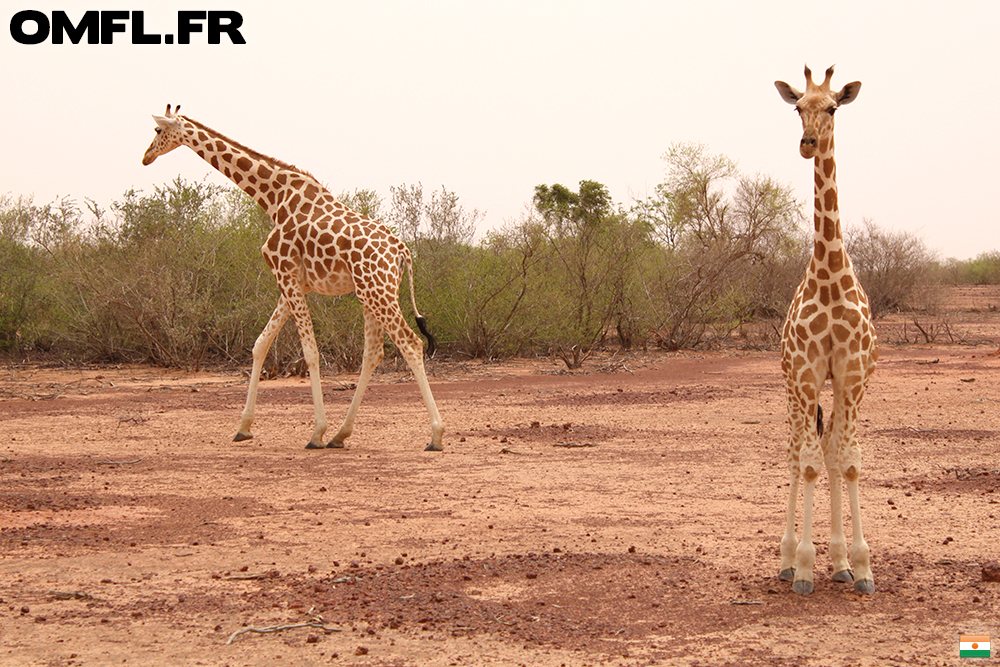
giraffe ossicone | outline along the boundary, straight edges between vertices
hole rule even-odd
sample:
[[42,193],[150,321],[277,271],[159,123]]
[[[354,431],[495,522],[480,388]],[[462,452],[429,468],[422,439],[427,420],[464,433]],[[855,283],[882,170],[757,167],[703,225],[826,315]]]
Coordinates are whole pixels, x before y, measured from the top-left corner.
[[249,439],[263,362],[274,339],[290,316],[295,320],[309,374],[315,413],[315,428],[306,448],[322,448],[327,427],[319,369],[319,355],[305,294],[312,292],[328,295],[355,293],[363,307],[365,340],[362,368],[353,399],[340,429],[326,447],[340,448],[352,433],[355,418],[367,385],[383,354],[383,336],[387,333],[411,369],[431,419],[431,442],[425,449],[438,452],[442,447],[443,426],[423,366],[423,344],[404,319],[399,304],[399,287],[404,266],[408,275],[411,299],[419,330],[428,338],[428,353],[433,353],[434,341],[416,307],[411,256],[406,246],[385,226],[344,206],[312,174],[238,143],[192,119],[182,116],[167,104],[165,116],[154,116],[156,135],[141,160],[147,166],[159,156],[185,145],[242,189],[266,210],[274,224],[261,250],[267,264],[276,279],[281,293],[277,306],[253,347],[253,363],[246,403],[235,441]]
[[[782,98],[797,109],[804,127],[799,149],[801,156],[814,160],[814,236],[812,257],[790,306],[781,337],[781,364],[785,381],[790,437],[788,448],[790,483],[785,532],[781,542],[780,580],[792,581],[794,592],[804,594],[812,593],[815,550],[812,537],[814,492],[820,470],[825,465],[830,479],[831,513],[830,554],[835,582],[853,582],[855,590],[867,594],[875,592],[869,550],[862,531],[859,492],[861,453],[856,436],[858,410],[878,358],[878,341],[872,325],[869,301],[855,273],[841,231],[834,151],[834,115],[838,108],[855,100],[862,83],[855,81],[836,91],[830,89],[833,67],[827,70],[823,83],[814,83],[809,67],[805,67],[806,89],[803,93],[781,80],[774,83]],[[823,429],[819,394],[829,380],[832,388],[833,407],[828,424]],[[842,488],[847,485],[852,526],[852,541],[849,553],[844,535]],[[800,479],[803,483],[803,524],[801,541],[796,538],[795,521]]]

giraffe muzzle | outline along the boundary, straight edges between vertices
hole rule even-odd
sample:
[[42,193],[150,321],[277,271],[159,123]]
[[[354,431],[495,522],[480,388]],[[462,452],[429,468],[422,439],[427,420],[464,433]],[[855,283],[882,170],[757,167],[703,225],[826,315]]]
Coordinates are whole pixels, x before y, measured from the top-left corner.
[[805,158],[809,158],[814,157],[817,150],[818,143],[817,138],[813,135],[804,135],[800,142],[800,154]]

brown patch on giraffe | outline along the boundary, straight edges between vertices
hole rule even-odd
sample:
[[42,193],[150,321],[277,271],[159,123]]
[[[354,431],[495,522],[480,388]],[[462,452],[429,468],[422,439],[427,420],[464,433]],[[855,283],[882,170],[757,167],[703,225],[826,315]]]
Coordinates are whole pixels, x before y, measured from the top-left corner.
[[855,282],[854,277],[849,273],[842,276],[841,281],[841,287],[846,291],[850,289],[854,286]]
[[221,140],[217,140],[215,143],[215,150],[220,153],[222,153],[226,150],[226,146],[225,145]]
[[835,187],[830,187],[824,194],[825,211],[832,211],[837,209],[837,203],[838,199],[837,190]]
[[822,175],[819,171],[815,171],[815,188],[818,193],[823,188],[824,182]]
[[829,323],[828,315],[821,311],[809,324],[809,328],[813,335],[818,335],[824,331],[825,331]]
[[839,285],[835,282],[830,285],[830,290],[831,298],[832,302],[838,302],[841,298],[841,294]]
[[852,289],[846,292],[844,296],[845,300],[855,305],[860,305],[857,290]]
[[280,185],[283,186],[287,183],[287,175],[283,172],[279,172],[275,178],[275,182]]
[[820,280],[826,281],[830,279],[830,274],[826,268],[821,268],[816,271],[816,277]]
[[307,184],[305,189],[304,196],[306,199],[310,200],[314,199],[319,192],[319,190],[313,183]]
[[818,284],[815,279],[810,277],[805,284],[805,288],[802,293],[803,300],[809,300],[815,297],[816,293],[818,289]]
[[823,165],[823,170],[825,175],[827,179],[830,179],[833,175],[835,167],[835,162],[833,158],[829,157],[824,160]]
[[257,192],[255,188],[248,186],[244,188],[245,191],[250,197],[254,198],[256,196]]
[[818,305],[814,303],[809,303],[800,311],[798,315],[799,319],[807,320],[813,316],[819,309]]
[[197,136],[198,136],[199,141],[204,142],[208,141],[209,137],[205,132],[201,131],[199,131]]
[[258,165],[257,174],[263,179],[267,180],[272,176],[273,172],[267,165],[262,163]]
[[318,240],[319,245],[324,248],[330,246],[334,240],[334,236],[328,232],[324,232],[319,235]]
[[843,269],[845,264],[844,259],[844,252],[842,248],[835,251],[831,251],[828,255],[827,264],[831,272],[838,273]]
[[267,249],[273,252],[277,252],[280,242],[280,238],[278,234],[273,232],[268,236],[266,244]]
[[833,336],[838,342],[843,343],[847,342],[849,339],[852,331],[842,324],[835,322],[831,328],[831,332]]
[[828,285],[822,285],[819,290],[819,301],[822,305],[827,306],[830,304],[830,290]]
[[824,154],[829,151],[831,146],[830,139],[827,135],[821,138],[819,145],[819,153]]
[[217,155],[212,155],[210,159],[210,163],[213,168],[218,169],[220,168],[219,160]]

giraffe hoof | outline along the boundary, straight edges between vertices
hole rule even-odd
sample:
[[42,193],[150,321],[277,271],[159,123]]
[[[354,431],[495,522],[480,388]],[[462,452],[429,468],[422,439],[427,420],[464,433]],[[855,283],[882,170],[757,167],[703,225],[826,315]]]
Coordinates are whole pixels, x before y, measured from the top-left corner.
[[440,444],[436,445],[433,442],[426,447],[424,451],[443,451],[443,447]]
[[245,433],[238,432],[233,439],[234,442],[238,442],[248,440],[253,438],[253,435],[248,433],[244,434]]
[[803,595],[808,595],[812,593],[814,588],[812,582],[803,580],[801,581],[797,581],[793,583],[793,591],[798,594]]
[[779,574],[779,581],[794,581],[794,568],[788,568],[783,570]]
[[832,578],[834,582],[846,583],[850,583],[854,582],[853,571],[849,570],[843,570],[834,574]]
[[873,580],[867,580],[863,579],[855,582],[854,587],[857,592],[868,595],[873,594],[875,589]]
[[335,440],[331,440],[326,446],[326,448],[341,449],[345,448],[344,442],[339,442]]
[[305,447],[307,449],[321,449],[325,447],[321,444],[318,444],[310,441]]

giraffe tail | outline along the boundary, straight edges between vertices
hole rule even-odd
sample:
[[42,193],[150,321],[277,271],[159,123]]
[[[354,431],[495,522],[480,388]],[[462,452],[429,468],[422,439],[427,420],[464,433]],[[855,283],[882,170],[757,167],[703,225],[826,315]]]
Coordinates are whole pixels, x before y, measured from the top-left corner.
[[411,301],[415,315],[416,322],[419,330],[427,340],[427,346],[425,352],[428,357],[433,357],[436,350],[436,341],[433,335],[429,331],[426,324],[426,319],[420,315],[416,304],[415,289],[413,277],[412,263],[412,259],[408,251],[404,256],[410,288]]

